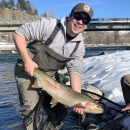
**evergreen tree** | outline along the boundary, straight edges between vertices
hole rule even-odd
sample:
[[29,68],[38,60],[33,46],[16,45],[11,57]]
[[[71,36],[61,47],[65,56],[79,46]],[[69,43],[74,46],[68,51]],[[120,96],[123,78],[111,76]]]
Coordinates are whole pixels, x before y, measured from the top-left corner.
[[0,4],[0,8],[5,9],[3,8],[7,8],[8,4],[9,3],[5,0],[1,0]]
[[25,0],[18,0],[18,1],[17,5],[19,9],[23,11],[26,10],[26,5]]
[[26,4],[26,12],[29,14],[33,14],[33,9],[32,11],[31,5],[29,1],[27,1]]
[[16,6],[16,7],[21,10],[21,7],[18,0]]
[[47,17],[46,11],[43,15],[43,17]]
[[15,5],[14,0],[9,0],[8,5],[9,8],[12,9],[16,6]]

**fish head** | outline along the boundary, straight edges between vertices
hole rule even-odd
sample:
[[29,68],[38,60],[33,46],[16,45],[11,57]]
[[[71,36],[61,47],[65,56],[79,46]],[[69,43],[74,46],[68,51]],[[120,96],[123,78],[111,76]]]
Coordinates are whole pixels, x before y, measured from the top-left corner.
[[84,108],[84,113],[98,114],[104,113],[103,112],[104,110],[102,106],[96,102],[87,102],[85,103],[81,103],[83,108]]

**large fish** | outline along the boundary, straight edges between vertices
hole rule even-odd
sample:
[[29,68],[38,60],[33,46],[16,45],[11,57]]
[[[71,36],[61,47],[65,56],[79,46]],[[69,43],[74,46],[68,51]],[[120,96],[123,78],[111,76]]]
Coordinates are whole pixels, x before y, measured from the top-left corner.
[[41,88],[49,94],[52,98],[51,103],[51,107],[54,107],[58,102],[65,105],[66,106],[72,108],[77,105],[79,104],[80,105],[84,108],[84,113],[88,113],[97,114],[103,113],[103,108],[95,101],[88,96],[77,92],[66,86],[62,85],[56,81],[52,78],[46,73],[37,68],[35,68],[33,72],[33,74],[36,79],[32,87],[35,88]]

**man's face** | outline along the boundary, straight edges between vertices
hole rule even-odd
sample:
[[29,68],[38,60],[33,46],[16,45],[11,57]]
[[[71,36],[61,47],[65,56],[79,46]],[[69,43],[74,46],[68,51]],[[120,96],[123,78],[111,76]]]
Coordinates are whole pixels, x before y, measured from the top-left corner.
[[90,20],[87,14],[86,13],[78,12],[79,13],[74,13],[69,16],[67,26],[67,33],[71,36],[75,36],[84,30],[87,29],[87,24],[88,24]]

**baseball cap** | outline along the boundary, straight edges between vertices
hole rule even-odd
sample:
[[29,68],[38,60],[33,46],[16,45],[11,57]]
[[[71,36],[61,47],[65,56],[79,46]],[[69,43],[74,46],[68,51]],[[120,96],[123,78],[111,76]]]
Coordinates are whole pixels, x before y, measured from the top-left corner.
[[92,9],[89,5],[82,3],[78,3],[72,10],[71,12],[75,12],[73,13],[80,12],[84,12],[88,14],[90,18],[91,19],[92,19],[93,13],[94,13]]

